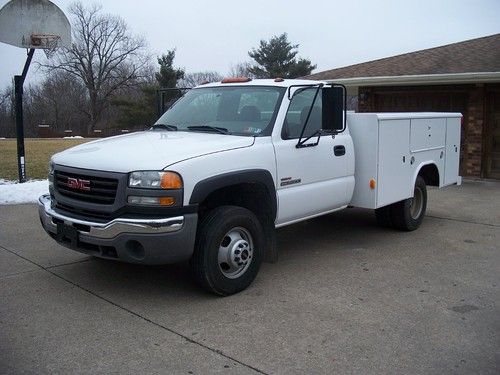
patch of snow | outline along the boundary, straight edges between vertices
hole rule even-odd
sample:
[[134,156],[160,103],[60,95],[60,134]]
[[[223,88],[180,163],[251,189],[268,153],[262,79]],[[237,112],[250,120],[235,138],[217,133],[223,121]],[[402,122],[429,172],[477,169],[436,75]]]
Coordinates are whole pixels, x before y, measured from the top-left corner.
[[63,139],[81,139],[85,137],[82,136],[67,136],[63,137]]
[[0,140],[5,140],[7,138],[3,137],[0,137]]
[[0,177],[0,185],[14,184],[18,182],[17,181],[9,180],[1,179]]
[[11,181],[0,179],[0,204],[13,204],[32,203],[36,203],[41,195],[48,193],[48,180],[32,180],[21,184],[14,181]]

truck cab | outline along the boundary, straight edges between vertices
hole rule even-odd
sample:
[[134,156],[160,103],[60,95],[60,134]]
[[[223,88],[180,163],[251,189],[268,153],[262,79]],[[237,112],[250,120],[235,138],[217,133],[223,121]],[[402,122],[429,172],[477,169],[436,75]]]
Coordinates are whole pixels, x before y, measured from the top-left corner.
[[458,157],[461,114],[349,114],[345,112],[346,90],[342,85],[304,80],[254,80],[238,78],[199,86],[189,91],[161,116],[149,130],[86,143],[52,156],[49,169],[49,194],[39,198],[39,211],[43,227],[55,240],[69,248],[95,256],[135,263],[162,264],[189,260],[195,280],[204,288],[219,295],[229,295],[245,289],[254,279],[263,260],[277,261],[275,229],[342,209],[350,205],[373,209],[380,224],[403,230],[415,230],[423,220],[427,201],[426,186],[459,184]]

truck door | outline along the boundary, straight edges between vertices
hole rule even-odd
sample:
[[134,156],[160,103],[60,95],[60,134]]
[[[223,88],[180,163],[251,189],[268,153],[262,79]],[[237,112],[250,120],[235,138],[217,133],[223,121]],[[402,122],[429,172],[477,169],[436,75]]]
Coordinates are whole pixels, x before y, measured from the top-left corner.
[[[273,133],[273,141],[276,155],[277,173],[278,217],[275,225],[281,225],[330,211],[348,204],[354,185],[353,168],[354,158],[352,140],[347,130],[334,137],[330,135],[322,135],[317,144],[309,147],[296,148],[298,141],[309,111],[312,105],[311,112],[308,119],[303,138],[313,134],[322,127],[322,103],[321,92],[314,98],[317,87],[302,88],[291,99],[281,130],[281,134]],[[314,144],[318,138],[314,136],[305,144]]]

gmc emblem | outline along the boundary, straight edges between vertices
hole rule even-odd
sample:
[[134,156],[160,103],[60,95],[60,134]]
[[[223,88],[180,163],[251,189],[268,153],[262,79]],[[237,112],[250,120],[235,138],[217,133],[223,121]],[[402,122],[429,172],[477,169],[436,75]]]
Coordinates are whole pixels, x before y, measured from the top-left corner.
[[88,180],[79,179],[75,178],[68,177],[67,182],[67,186],[72,189],[82,190],[86,191],[90,191],[90,181]]

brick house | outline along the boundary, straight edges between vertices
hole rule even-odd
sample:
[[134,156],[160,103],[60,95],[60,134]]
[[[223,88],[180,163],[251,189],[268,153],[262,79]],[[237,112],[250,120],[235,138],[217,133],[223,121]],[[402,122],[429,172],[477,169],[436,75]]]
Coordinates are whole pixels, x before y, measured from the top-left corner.
[[451,112],[461,112],[464,116],[462,132],[461,161],[461,174],[465,176],[500,179],[500,34],[489,36],[443,46],[390,57],[313,74],[305,78],[338,82],[344,84],[348,89],[348,95],[358,97],[357,109],[360,112],[440,111]]

